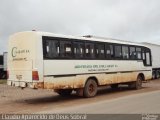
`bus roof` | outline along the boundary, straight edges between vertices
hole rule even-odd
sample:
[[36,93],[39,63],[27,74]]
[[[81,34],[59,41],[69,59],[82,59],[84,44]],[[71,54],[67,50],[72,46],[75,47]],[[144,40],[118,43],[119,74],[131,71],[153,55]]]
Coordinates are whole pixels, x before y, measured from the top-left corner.
[[99,42],[103,42],[114,43],[125,44],[134,45],[147,47],[148,46],[139,43],[128,41],[116,39],[110,38],[99,37],[88,35],[90,36],[79,36],[65,35],[52,33],[48,32],[36,31],[23,31],[25,32],[20,32],[13,34],[16,35],[23,33],[30,32],[30,33],[37,34],[41,36],[55,37],[66,38],[74,39],[87,40],[95,41],[96,43],[96,41]]

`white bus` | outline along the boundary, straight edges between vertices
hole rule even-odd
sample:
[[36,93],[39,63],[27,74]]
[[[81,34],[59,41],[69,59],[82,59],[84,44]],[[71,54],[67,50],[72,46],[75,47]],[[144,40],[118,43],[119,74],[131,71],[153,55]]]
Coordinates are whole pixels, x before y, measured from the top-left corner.
[[117,88],[119,84],[127,84],[130,88],[140,89],[142,86],[142,82],[148,80],[152,78],[152,67],[151,54],[150,49],[144,46],[130,42],[114,40],[115,39],[103,39],[88,37],[79,37],[60,35],[45,32],[29,31],[17,33],[11,36],[9,41],[8,60],[8,79],[7,84],[11,86],[15,86],[23,88],[27,87],[36,89],[40,88],[45,89],[52,89],[56,92],[61,95],[70,95],[73,90],[77,92],[79,95],[83,95],[85,97],[94,97],[97,93],[97,88],[100,86],[109,85],[113,88]]

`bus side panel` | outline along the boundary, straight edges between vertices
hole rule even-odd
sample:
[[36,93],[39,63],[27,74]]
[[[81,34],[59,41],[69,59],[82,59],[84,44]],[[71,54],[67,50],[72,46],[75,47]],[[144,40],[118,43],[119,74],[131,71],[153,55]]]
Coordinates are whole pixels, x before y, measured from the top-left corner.
[[151,80],[152,78],[152,72],[148,71],[144,71],[143,73],[145,78],[145,81]]
[[[152,69],[149,67],[144,67],[142,61],[128,61],[108,60],[101,60],[97,62],[97,60],[89,60],[91,61],[85,60],[44,60],[44,74],[45,78],[44,83],[48,86],[53,86],[51,87],[44,87],[47,88],[60,88],[83,88],[88,78],[93,77],[97,79],[99,85],[108,85],[118,83],[124,83],[134,81],[138,80],[137,79],[138,74],[143,73],[143,71],[145,76],[147,75],[145,71]],[[144,78],[149,78],[151,77],[150,73],[152,72],[148,71],[148,75],[149,76]],[[48,84],[51,83],[50,85]]]
[[73,86],[73,82],[75,78],[75,76],[65,77],[57,77],[55,78],[51,76],[52,77],[47,76],[49,77],[44,77],[44,89],[73,89],[74,87]]

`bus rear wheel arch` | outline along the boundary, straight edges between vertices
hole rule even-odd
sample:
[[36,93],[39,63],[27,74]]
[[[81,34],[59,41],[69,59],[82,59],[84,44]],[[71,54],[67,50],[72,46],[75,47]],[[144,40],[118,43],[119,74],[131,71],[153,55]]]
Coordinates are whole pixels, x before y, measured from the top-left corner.
[[89,78],[86,82],[86,83],[83,89],[83,96],[87,98],[93,97],[96,96],[98,87],[98,83],[97,83],[96,79],[92,78]]

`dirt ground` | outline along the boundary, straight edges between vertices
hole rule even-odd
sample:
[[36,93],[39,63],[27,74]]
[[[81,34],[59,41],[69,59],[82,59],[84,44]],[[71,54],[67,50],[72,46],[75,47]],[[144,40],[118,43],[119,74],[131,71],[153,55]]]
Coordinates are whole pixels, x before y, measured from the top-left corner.
[[55,93],[51,90],[42,90],[44,89],[35,90],[27,88],[26,88],[22,90],[19,88],[8,86],[4,84],[0,84],[0,112],[1,114],[6,113],[36,113],[47,110],[52,109],[58,110],[58,109],[67,107],[72,106],[83,105],[93,103],[97,101],[102,101],[108,99],[106,100],[114,99],[125,96],[134,94],[138,94],[147,92],[160,90],[160,79],[156,80],[153,80],[148,83],[143,83],[143,88],[139,90],[131,90],[126,87],[121,87],[116,90],[113,90],[109,87],[104,87],[100,89],[96,97],[92,98],[84,98],[77,96],[73,93],[74,94],[69,97],[62,97]]

